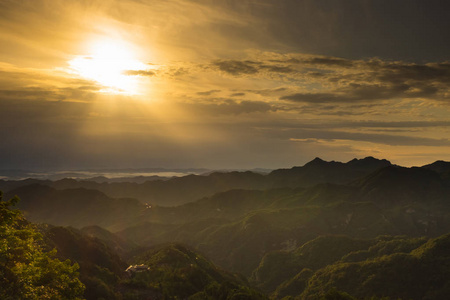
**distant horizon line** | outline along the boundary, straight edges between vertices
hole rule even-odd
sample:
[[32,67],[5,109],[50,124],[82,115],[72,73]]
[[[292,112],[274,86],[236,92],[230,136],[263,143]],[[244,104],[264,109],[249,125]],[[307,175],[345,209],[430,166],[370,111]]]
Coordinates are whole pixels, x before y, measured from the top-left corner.
[[230,167],[229,168],[221,167],[114,167],[110,168],[106,167],[92,167],[80,168],[60,167],[38,168],[7,167],[5,168],[0,167],[0,172],[13,171],[40,173],[47,172],[61,173],[76,172],[107,172],[111,171],[118,172],[136,171],[149,172],[179,172],[190,171],[194,172],[225,171],[240,171],[263,170],[272,170],[296,167],[302,167],[315,160],[320,160],[326,162],[348,163],[354,160],[374,159],[379,161],[385,160],[394,165],[405,167],[419,167],[438,162],[447,162],[447,161],[439,159],[433,161],[433,162],[420,165],[413,165],[407,166],[394,163],[389,159],[383,158],[378,158],[370,155],[362,158],[355,157],[346,161],[333,159],[329,160],[318,157],[313,158],[301,165],[299,164],[292,164],[287,167],[282,166],[278,167],[238,167],[234,168]]
[[64,178],[71,179],[90,179],[99,177],[103,177],[111,180],[123,178],[156,177],[166,178],[187,176],[188,175],[207,175],[216,172],[232,172],[234,171],[243,172],[247,171],[265,173],[269,173],[275,170],[299,167],[303,167],[311,163],[317,162],[332,163],[339,163],[346,164],[355,161],[369,160],[386,161],[393,165],[408,168],[426,166],[438,162],[447,162],[443,160],[437,160],[429,164],[406,166],[392,163],[389,159],[377,158],[371,156],[367,156],[363,158],[354,158],[345,162],[336,160],[325,160],[317,157],[309,161],[302,165],[292,165],[291,167],[267,168],[256,167],[252,168],[181,168],[159,167],[146,167],[135,168],[131,167],[125,168],[90,168],[66,169],[60,168],[56,169],[38,170],[20,168],[14,169],[15,168],[0,169],[0,180],[14,180],[37,179],[59,180]]

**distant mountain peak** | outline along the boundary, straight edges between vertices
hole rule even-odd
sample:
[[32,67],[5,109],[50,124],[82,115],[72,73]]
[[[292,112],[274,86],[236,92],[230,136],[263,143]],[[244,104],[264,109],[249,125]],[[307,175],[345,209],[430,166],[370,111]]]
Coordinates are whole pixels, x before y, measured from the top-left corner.
[[434,162],[434,163],[422,166],[422,168],[432,170],[436,172],[441,173],[450,172],[450,162],[445,161],[441,160],[438,160]]
[[347,161],[347,165],[362,165],[360,166],[367,165],[373,165],[388,166],[392,165],[391,162],[385,159],[378,159],[371,156],[369,156],[362,159],[359,159],[355,158],[348,162]]
[[379,159],[377,159],[372,156],[368,156],[360,160],[365,161],[379,161]]
[[304,166],[318,165],[326,163],[327,162],[318,157],[315,158],[311,161],[305,164]]
[[361,159],[355,158],[346,163],[339,162],[335,161],[326,161],[318,157],[314,158],[313,160],[305,164],[305,166],[317,166],[326,164],[337,165],[345,165],[345,164],[354,166],[358,166],[378,165],[381,167],[388,166],[392,165],[391,162],[385,159],[379,159],[373,157],[373,156],[369,156]]

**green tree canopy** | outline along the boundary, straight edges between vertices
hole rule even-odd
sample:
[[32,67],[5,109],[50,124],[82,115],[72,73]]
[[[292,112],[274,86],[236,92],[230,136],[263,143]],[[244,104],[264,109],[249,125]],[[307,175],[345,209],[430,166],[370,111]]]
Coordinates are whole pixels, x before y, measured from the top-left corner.
[[7,201],[3,201],[3,194],[0,190],[0,297],[5,300],[14,299],[81,299],[84,291],[84,286],[78,278],[78,264],[73,264],[68,260],[63,262],[54,258],[56,251],[45,252],[42,247],[42,237],[33,224],[29,223],[24,217],[20,210],[11,208],[19,201],[19,197],[15,197]]

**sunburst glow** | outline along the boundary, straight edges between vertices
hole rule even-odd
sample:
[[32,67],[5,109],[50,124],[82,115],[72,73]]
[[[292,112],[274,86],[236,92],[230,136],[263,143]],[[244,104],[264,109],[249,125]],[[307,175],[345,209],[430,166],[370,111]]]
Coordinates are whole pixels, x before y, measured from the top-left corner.
[[92,44],[89,54],[76,57],[69,62],[71,69],[81,76],[96,81],[105,87],[104,92],[119,93],[134,94],[138,93],[138,80],[137,76],[132,76],[125,73],[128,71],[135,71],[146,70],[149,66],[136,59],[133,52],[127,44],[121,41],[115,40],[102,40]]

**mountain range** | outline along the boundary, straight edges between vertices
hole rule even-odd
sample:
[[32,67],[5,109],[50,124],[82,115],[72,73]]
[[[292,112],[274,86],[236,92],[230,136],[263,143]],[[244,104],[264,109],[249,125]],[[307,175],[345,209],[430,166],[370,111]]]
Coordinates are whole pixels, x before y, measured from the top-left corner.
[[[226,297],[242,293],[253,299],[262,299],[267,296],[276,299],[318,299],[327,295],[339,295],[340,299],[375,297],[387,297],[407,299],[438,299],[448,291],[450,284],[447,268],[436,266],[436,283],[427,282],[434,264],[450,262],[447,252],[443,250],[449,239],[450,227],[450,163],[441,161],[426,166],[409,168],[393,165],[388,161],[368,157],[347,162],[327,162],[317,158],[301,167],[275,170],[267,174],[248,172],[219,172],[143,182],[102,182],[67,179],[54,181],[42,180],[0,181],[0,188],[6,192],[6,197],[17,195],[21,198],[18,206],[31,222],[52,224],[47,231],[54,233],[56,248],[68,258],[83,261],[80,257],[70,256],[67,249],[57,244],[67,236],[78,236],[77,240],[90,239],[98,241],[118,267],[107,267],[111,279],[98,283],[91,267],[83,279],[91,285],[90,291],[103,284],[109,287],[110,295],[117,295],[126,290],[132,294],[157,298],[162,296],[198,299],[209,299],[221,290]],[[162,267],[155,257],[173,256],[187,261],[165,270],[176,277],[167,276],[169,288],[165,289],[152,284],[162,273],[148,273],[136,282],[124,280],[118,270],[128,263],[143,263]],[[186,288],[176,287],[177,278],[183,278],[183,272],[204,284]],[[196,270],[193,276],[187,268],[192,258],[197,256],[209,262],[200,264],[208,270]],[[396,279],[388,272],[400,272],[404,263],[406,275]],[[240,275],[217,275],[215,269]],[[184,290],[185,294],[174,293],[176,289]],[[411,291],[402,287],[411,285]]]

